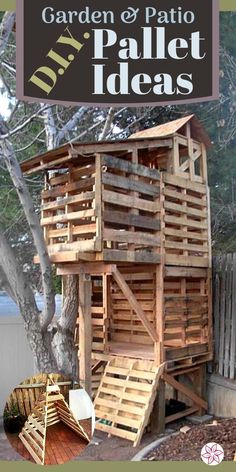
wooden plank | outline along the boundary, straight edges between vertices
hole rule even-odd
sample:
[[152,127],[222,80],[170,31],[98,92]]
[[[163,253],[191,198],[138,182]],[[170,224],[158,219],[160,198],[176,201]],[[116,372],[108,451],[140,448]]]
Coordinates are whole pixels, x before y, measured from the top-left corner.
[[35,426],[43,435],[45,431],[45,429],[41,422],[37,421],[37,418],[32,415],[31,414],[28,418],[28,422],[33,424],[33,426]]
[[66,214],[64,214],[53,216],[43,218],[40,222],[42,226],[50,225],[58,223],[65,223],[70,221],[79,220],[85,218],[91,218],[95,216],[95,214],[94,209],[85,209],[87,210],[83,210],[74,212],[69,212]]
[[27,441],[24,437],[22,433],[21,434],[20,432],[19,437],[26,448],[37,464],[38,464],[42,465],[43,463],[42,459],[36,454],[34,450]]
[[164,433],[165,429],[165,383],[160,377],[158,385],[158,391],[153,405],[153,409],[151,415],[151,419],[150,423],[151,431],[152,434],[156,434],[158,435]]
[[208,258],[204,257],[196,256],[180,256],[173,254],[165,254],[165,263],[168,265],[182,266],[195,267],[205,267],[205,268],[209,266]]
[[90,276],[87,276],[83,274],[80,274],[79,279],[79,362],[79,375],[81,384],[88,394],[91,395],[92,393],[91,380],[91,363],[92,341],[92,334],[91,311],[91,307],[92,285]]
[[165,183],[172,185],[175,187],[185,188],[201,194],[204,195],[206,194],[206,185],[205,185],[191,181],[189,181],[186,179],[179,177],[175,175],[171,175],[170,173],[165,173],[164,171],[163,175],[163,179]]
[[102,211],[103,207],[102,198],[103,187],[101,179],[102,179],[101,170],[101,156],[98,154],[96,154],[95,161],[96,174],[95,175],[95,202],[96,224],[96,235],[95,250],[97,251],[101,251],[103,246],[103,232]]
[[54,186],[69,182],[69,178],[72,180],[80,179],[81,178],[89,175],[90,176],[94,174],[95,170],[95,166],[94,165],[90,165],[88,166],[76,168],[74,170],[68,169],[70,170],[66,174],[62,174],[60,173],[53,177],[49,179],[50,186]]
[[168,236],[172,236],[180,238],[186,238],[192,240],[197,240],[201,241],[206,242],[208,241],[208,237],[206,234],[198,232],[190,231],[186,230],[186,231],[173,228],[165,227],[164,232],[165,235]]
[[182,206],[182,205],[170,202],[169,201],[165,201],[164,206],[166,210],[172,211],[175,213],[183,213],[187,215],[199,216],[201,218],[207,218],[207,214],[206,210],[201,210],[186,206]]
[[92,191],[92,186],[93,186],[95,182],[95,177],[91,178],[82,179],[78,182],[74,182],[66,184],[67,185],[57,187],[49,190],[44,190],[42,193],[42,197],[43,199],[52,198],[56,198],[63,195],[67,194],[70,192],[78,191],[77,192],[81,191],[81,192],[90,188],[91,188]]
[[102,182],[104,185],[108,185],[116,188],[125,190],[138,192],[138,193],[147,195],[151,196],[155,196],[159,195],[159,186],[155,185],[148,184],[141,181],[136,180],[132,180],[129,178],[124,177],[114,174],[108,173],[110,172],[106,172],[102,174]]
[[[139,420],[135,420],[131,418],[129,418],[121,414],[113,414],[110,412],[105,412],[104,410],[100,411],[99,409],[96,409],[96,418],[101,419],[103,419],[111,421],[116,424],[122,424],[122,426],[128,426],[132,428],[133,429],[138,429],[140,425],[141,421],[139,418]],[[116,405],[116,410],[119,409],[119,406],[120,405]],[[131,408],[130,411],[131,413]]]
[[[33,445],[34,450],[40,454],[42,457],[43,455],[43,450],[42,446],[39,445],[32,436],[32,431],[28,430],[25,428],[24,427],[22,434],[28,442],[29,444],[30,442],[32,446]],[[43,443],[43,437],[41,442],[40,440],[41,443]]]
[[139,251],[133,252],[135,251],[109,250],[104,250],[103,253],[103,257],[104,261],[111,262],[124,262],[143,263],[158,264],[160,261],[160,255],[158,254],[154,254],[147,251]]
[[205,410],[207,410],[207,402],[202,399],[197,395],[190,389],[178,381],[172,376],[164,372],[163,377],[164,381],[168,383],[170,385],[177,390],[181,392],[189,398],[197,405],[201,407]]
[[160,230],[160,221],[157,219],[154,220],[152,217],[150,217],[139,215],[134,215],[118,211],[113,211],[105,210],[104,213],[104,222],[107,223],[114,223],[118,225],[125,226],[133,226],[138,228],[142,228],[147,230],[151,229],[152,230]]
[[130,289],[127,283],[122,275],[118,269],[116,269],[113,274],[113,277],[124,294],[127,298],[131,306],[143,324],[153,341],[158,341],[158,338],[156,333],[153,327],[150,323],[140,305],[137,301],[133,293]]
[[48,246],[48,251],[50,256],[55,253],[59,251],[61,252],[74,251],[78,253],[80,253],[84,251],[94,251],[95,246],[95,242],[94,238],[92,239],[80,240],[70,243],[65,242],[63,243],[59,243],[53,244]]
[[185,226],[198,229],[202,229],[206,230],[208,229],[208,225],[207,222],[202,222],[191,219],[186,216],[182,217],[178,217],[170,215],[165,215],[165,223],[167,223],[180,226]]
[[188,408],[183,411],[176,413],[172,415],[167,416],[165,419],[165,424],[168,424],[177,420],[183,417],[192,415],[198,411],[198,408],[194,407],[189,407],[191,408]]
[[121,206],[138,209],[141,210],[154,213],[159,211],[159,207],[158,203],[154,202],[150,202],[150,201],[139,198],[121,194],[117,195],[117,193],[112,191],[107,190],[103,190],[103,200],[105,203],[109,203],[117,206]]
[[[57,271],[57,275],[69,275],[73,274],[77,275],[81,272],[93,275],[101,275],[105,273],[107,274],[111,274],[115,269],[115,265],[111,264],[106,264],[98,262],[93,263],[65,264],[64,264],[58,267]],[[94,311],[96,309],[97,312],[99,312],[99,308],[101,308],[101,313],[103,312],[103,308],[99,307],[94,307]]]
[[115,427],[110,428],[109,426],[99,422],[97,423],[96,424],[96,429],[100,431],[120,437],[124,439],[127,439],[131,441],[134,441],[136,437],[136,433],[119,428]]
[[205,203],[202,199],[202,198],[193,197],[192,195],[185,194],[185,195],[180,192],[179,192],[176,190],[170,190],[169,188],[165,187],[164,190],[164,195],[173,199],[174,199],[187,202],[192,204],[200,206],[202,208],[206,208],[207,204],[205,200]]
[[[71,229],[71,234],[76,236],[77,235],[82,235],[87,236],[93,234],[95,235],[96,231],[96,224],[94,223],[90,224],[90,221],[87,225],[85,220],[82,225],[73,226]],[[68,228],[64,228],[60,229],[48,230],[48,237],[49,239],[53,239],[61,237],[66,237],[68,233]]]
[[[96,401],[96,412],[98,411],[97,408],[100,406],[104,406],[108,408],[115,409],[117,409],[117,401],[108,400],[107,398],[103,399],[104,398],[97,398]],[[131,406],[123,403],[120,403],[118,409],[118,411],[121,411],[130,413],[131,411]],[[132,405],[132,414],[139,415],[139,416],[143,415],[143,407],[139,406],[140,407]]]
[[80,193],[80,194],[62,198],[60,200],[52,201],[45,203],[41,205],[41,210],[45,211],[46,210],[54,210],[58,209],[63,208],[67,205],[71,204],[88,202],[89,201],[93,200],[95,197],[95,192],[83,192],[85,193]]
[[36,439],[38,443],[43,444],[45,432],[45,430],[44,429],[43,438],[37,431],[36,426],[35,426],[31,424],[27,421],[22,431],[30,431],[30,432]]
[[104,229],[103,239],[106,241],[112,241],[119,242],[132,243],[140,245],[151,246],[158,247],[160,244],[160,237],[159,237],[145,233],[139,232],[123,231],[111,229]]
[[[200,244],[196,244],[184,243],[175,241],[171,241],[165,240],[164,246],[167,248],[172,249],[179,249],[184,251],[185,250],[189,252],[194,252],[205,253],[203,254],[208,253],[208,247],[203,246]],[[188,255],[185,256],[188,257]]]
[[197,268],[177,267],[166,266],[164,272],[166,277],[178,277],[197,278],[206,278],[207,276],[207,270],[205,269]]
[[137,175],[143,177],[148,177],[153,180],[159,181],[160,179],[160,174],[158,170],[149,168],[140,164],[136,164],[119,158],[115,158],[114,156],[103,155],[103,165],[109,167],[107,168],[117,169],[126,173],[131,174]]

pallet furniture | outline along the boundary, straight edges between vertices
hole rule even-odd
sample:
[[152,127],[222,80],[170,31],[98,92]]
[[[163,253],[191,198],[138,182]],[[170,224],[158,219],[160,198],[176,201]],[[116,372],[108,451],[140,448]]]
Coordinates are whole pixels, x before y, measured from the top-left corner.
[[[202,378],[205,363],[212,358],[211,270],[210,206],[207,179],[206,150],[211,144],[201,124],[193,114],[181,119],[134,134],[128,140],[69,144],[21,163],[21,168],[26,175],[41,171],[45,172],[45,187],[42,193],[41,222],[51,261],[57,265],[57,273],[63,277],[73,274],[79,277],[79,312],[74,341],[78,347],[81,385],[91,394],[96,395],[107,363],[123,357],[128,364],[134,360],[153,362],[158,367],[165,362],[167,372],[160,379],[158,385],[158,398],[153,408],[159,429],[164,427],[165,384],[169,383],[175,394],[185,396],[188,407],[186,411],[203,411],[207,407],[203,398],[204,392]],[[185,386],[186,381],[193,387]]]
[[45,389],[45,393],[41,394],[26,422],[19,436],[20,439],[36,463],[43,465],[45,464],[45,459],[47,435],[47,429],[51,426],[60,422],[62,422],[75,432],[87,443],[91,440],[80,424],[79,421],[74,418],[73,414],[70,410],[68,405],[65,401],[63,395],[61,394],[59,386],[55,384],[48,378]]

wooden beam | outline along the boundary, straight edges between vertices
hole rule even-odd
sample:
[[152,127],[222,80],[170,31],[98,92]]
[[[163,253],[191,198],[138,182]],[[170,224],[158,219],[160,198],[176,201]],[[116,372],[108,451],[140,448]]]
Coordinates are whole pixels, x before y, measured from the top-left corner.
[[83,273],[94,275],[113,274],[111,273],[115,271],[116,266],[112,264],[107,264],[100,262],[89,263],[85,263],[81,262],[83,263],[66,264],[60,265],[57,270],[57,275],[67,275]]
[[91,304],[92,288],[91,277],[84,274],[80,274],[79,279],[79,378],[81,385],[91,397],[92,392],[91,381],[91,374],[92,370],[91,367],[92,339],[92,332],[91,309]]
[[194,403],[199,406],[205,410],[207,410],[207,402],[205,401],[197,395],[190,389],[178,381],[172,376],[164,372],[163,377],[164,381],[168,383],[170,385],[177,390],[181,392],[193,401],[193,403]]
[[198,408],[194,407],[190,407],[183,411],[176,413],[172,415],[167,416],[165,420],[165,424],[167,424],[171,422],[175,421],[183,417],[191,415],[197,412]]
[[103,227],[102,218],[102,189],[103,187],[101,179],[102,178],[101,167],[101,155],[96,153],[95,162],[95,204],[96,226],[96,233],[95,250],[100,252],[101,250],[102,252],[102,231]]
[[[103,158],[103,165],[109,167],[107,168],[117,169],[121,171],[139,176],[143,177],[147,177],[153,180],[155,180],[159,181],[160,179],[160,173],[159,171],[155,169],[151,169],[136,162],[132,162],[112,156],[104,155]],[[135,150],[133,150],[134,154]]]
[[158,390],[157,395],[155,400],[151,417],[151,432],[154,434],[160,434],[164,432],[165,430],[165,382],[161,379],[159,379]]
[[198,278],[202,278],[207,277],[207,269],[196,268],[178,267],[174,267],[166,266],[165,269],[165,276],[168,277],[179,277]]
[[156,332],[155,330],[149,321],[137,300],[125,280],[125,279],[118,269],[116,268],[112,275],[115,280],[123,293],[125,295],[131,306],[140,320],[147,331],[154,342],[158,342],[158,337]]

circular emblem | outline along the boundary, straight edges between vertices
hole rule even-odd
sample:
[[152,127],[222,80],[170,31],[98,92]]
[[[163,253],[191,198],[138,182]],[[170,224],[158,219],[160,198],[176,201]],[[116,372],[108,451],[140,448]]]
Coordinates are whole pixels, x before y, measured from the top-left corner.
[[224,457],[224,451],[221,445],[211,442],[213,443],[208,443],[204,445],[201,451],[201,458],[204,463],[211,466],[218,465],[223,461]]

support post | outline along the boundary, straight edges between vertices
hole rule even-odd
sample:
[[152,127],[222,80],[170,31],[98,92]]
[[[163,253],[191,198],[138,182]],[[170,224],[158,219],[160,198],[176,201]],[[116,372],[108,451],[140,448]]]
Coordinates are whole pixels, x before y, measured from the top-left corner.
[[156,398],[154,404],[151,417],[151,422],[150,426],[151,428],[151,432],[154,434],[160,434],[164,432],[165,430],[165,384],[164,380],[160,379],[158,385],[158,389]]
[[[205,363],[201,365],[200,365],[198,370],[195,373],[194,377],[194,381],[195,385],[194,384],[195,390],[195,391],[204,401],[206,398],[206,363]],[[201,407],[197,413],[200,416],[204,415],[206,411],[206,409],[202,408]]]
[[91,365],[92,343],[92,331],[91,308],[91,304],[92,286],[91,279],[90,275],[86,274],[80,273],[79,278],[79,378],[81,386],[85,389],[87,393],[91,396],[91,371],[92,367]]

